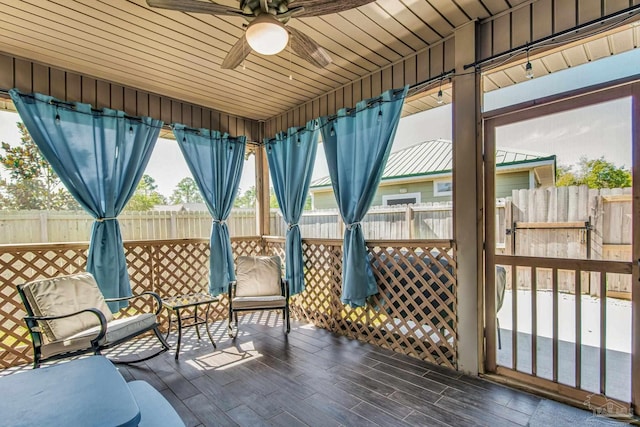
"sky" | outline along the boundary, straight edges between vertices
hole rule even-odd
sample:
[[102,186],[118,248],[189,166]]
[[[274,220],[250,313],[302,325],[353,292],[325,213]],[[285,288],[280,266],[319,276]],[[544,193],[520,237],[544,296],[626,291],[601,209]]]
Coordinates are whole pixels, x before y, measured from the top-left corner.
[[[509,148],[546,154],[556,154],[558,165],[575,165],[583,155],[590,159],[603,157],[619,166],[631,167],[631,102],[630,97],[588,107],[498,128],[496,132],[498,148]],[[485,111],[546,95],[636,73],[640,62],[640,48],[635,50],[537,78],[512,86],[487,93],[482,101]],[[452,140],[452,108],[449,104],[401,119],[391,151],[396,151],[421,142],[439,138]],[[179,181],[191,175],[175,140],[159,139],[157,143],[145,173],[154,178],[160,193],[169,197]],[[18,114],[0,110],[0,140],[14,145],[19,142],[20,137],[16,124],[19,119]],[[255,157],[251,155],[244,165],[240,187],[242,193],[255,184]],[[328,172],[322,144],[319,145],[313,179],[327,176]]]

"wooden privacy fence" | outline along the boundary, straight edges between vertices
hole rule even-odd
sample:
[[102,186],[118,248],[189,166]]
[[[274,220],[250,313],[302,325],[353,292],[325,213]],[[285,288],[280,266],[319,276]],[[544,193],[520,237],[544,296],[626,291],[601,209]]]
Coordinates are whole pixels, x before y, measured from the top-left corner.
[[[403,239],[448,240],[453,238],[453,215],[451,202],[393,206],[373,206],[360,223],[367,239],[375,240],[386,239]],[[303,212],[299,225],[303,238],[342,239],[344,231],[344,224],[337,209],[323,209],[325,210],[307,211]],[[284,236],[288,227],[278,210],[272,210],[270,225],[272,235]]]
[[[351,309],[340,302],[342,259],[342,242],[338,240],[305,239],[303,243],[306,285],[306,291],[292,298],[291,309],[294,316],[335,332],[425,360],[455,368],[457,364],[457,296],[455,250],[452,241],[369,241],[368,248],[379,291],[365,308]],[[0,245],[0,368],[29,363],[33,360],[30,339],[22,319],[25,313],[16,290],[16,285],[36,279],[85,271],[87,243]],[[209,245],[207,239],[128,241],[124,243],[133,292],[154,291],[165,297],[205,290],[208,282]],[[283,258],[284,238],[241,237],[232,239],[234,255],[280,254]],[[227,299],[222,295],[221,303],[212,308],[212,320],[226,319]],[[151,301],[140,299],[124,310],[129,312],[147,310]],[[161,322],[166,326],[167,318],[164,312]]]
[[[84,211],[6,211],[0,210],[0,244],[84,242],[89,240],[93,219]],[[191,238],[208,238],[211,232],[212,218],[208,212],[194,211],[149,211],[139,212],[125,211],[118,217],[122,235],[124,240],[153,240]],[[254,209],[234,209],[227,222],[232,236],[256,236],[256,217]]]
[[[368,239],[450,239],[452,235],[452,203],[433,204],[427,204],[384,208],[374,206],[361,223]],[[88,241],[93,221],[87,213],[79,211],[0,211],[0,244],[47,243],[75,242]],[[125,211],[118,218],[124,240],[151,240],[185,238],[206,238],[210,236],[212,219],[208,212],[170,211],[153,211],[137,212]],[[344,227],[337,209],[330,210],[305,211],[300,222],[302,236],[310,238],[327,238],[338,239],[343,237]],[[256,236],[256,209],[244,209],[234,208],[227,222],[232,236]],[[288,226],[284,221],[278,209],[271,209],[270,216],[271,235],[284,236]]]
[[[597,190],[574,186],[570,187],[550,187],[532,190],[514,190],[511,198],[496,200],[496,242],[499,254],[620,260],[631,260],[631,188]],[[361,223],[367,240],[391,239],[451,239],[453,235],[453,206],[450,202],[385,207],[381,206],[372,207]],[[0,211],[0,244],[43,243],[88,241],[93,220],[85,212],[25,211]],[[194,238],[206,238],[210,236],[212,220],[208,212],[168,211],[129,212],[125,211],[119,217],[123,239],[128,240]],[[299,225],[304,238],[339,239],[343,237],[344,226],[337,209],[304,211]],[[227,222],[232,236],[254,236],[256,232],[256,209],[234,208]],[[270,235],[284,236],[288,227],[278,209],[270,209]]]
[[[631,261],[631,215],[632,201],[631,188],[615,189],[590,189],[585,186],[551,187],[532,190],[514,190],[511,197],[504,200],[504,222],[498,225],[498,235],[504,235],[504,246],[496,251],[500,254],[521,256],[619,261]],[[629,275],[609,274],[607,290],[611,296],[630,298],[632,280]],[[557,285],[561,292],[575,293],[575,282],[571,272],[560,271]],[[596,275],[584,272],[583,277],[584,291],[599,297],[601,289]],[[538,290],[550,290],[552,285],[551,273],[547,271],[538,275]],[[525,273],[518,276],[518,289],[531,289],[531,275]]]

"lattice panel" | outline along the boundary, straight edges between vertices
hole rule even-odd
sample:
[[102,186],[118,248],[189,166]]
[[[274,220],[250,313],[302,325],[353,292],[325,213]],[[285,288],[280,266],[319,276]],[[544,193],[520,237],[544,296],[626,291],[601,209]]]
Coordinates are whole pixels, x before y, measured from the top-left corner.
[[[132,243],[126,242],[124,247],[131,287],[133,295],[148,291],[157,291],[153,285],[153,275],[151,274],[153,269],[153,257],[152,259],[153,248],[151,244]],[[150,297],[142,297],[131,300],[129,306],[122,309],[115,317],[147,312],[154,310],[154,300]]]
[[[370,243],[371,264],[379,286],[379,294],[372,297],[367,308],[352,309],[341,304],[342,242],[335,240],[308,239],[303,242],[306,288],[304,292],[291,298],[292,316],[330,330],[406,354],[455,368],[457,363],[456,274],[455,253],[449,245],[432,246],[416,241],[415,246],[403,240],[402,245]],[[0,247],[0,363],[1,368],[32,362],[30,339],[22,320],[24,313],[15,285],[31,280],[85,271],[87,244],[56,244],[50,245],[29,245]],[[183,239],[175,240],[126,242],[125,247],[133,293],[154,290],[164,297],[201,291],[208,288],[209,246],[207,239]],[[284,239],[255,238],[235,238],[231,241],[235,257],[242,255],[277,254],[284,258]],[[220,303],[212,306],[211,320],[226,318],[228,303],[225,295],[220,295]],[[123,310],[130,314],[148,309],[152,301],[140,299]],[[166,328],[166,310],[160,318]]]
[[263,247],[264,245],[264,252],[269,255],[272,256],[276,255],[280,257],[283,263],[287,262],[286,261],[285,250],[285,243],[284,239],[280,240],[272,240],[264,242]]
[[[82,272],[86,270],[87,244],[48,244],[38,245],[0,246],[0,369],[32,362],[32,350],[30,338],[23,320],[25,312],[17,292],[16,285],[32,280]],[[209,243],[207,239],[182,239],[177,240],[125,242],[124,247],[133,294],[138,294],[148,290],[157,292],[163,297],[196,292],[208,289]],[[236,255],[254,255],[262,252],[261,238],[243,238],[231,241]],[[150,310],[154,300],[145,297],[134,300],[116,316],[129,315]],[[212,304],[210,315],[212,320],[225,319],[228,311],[227,295],[221,295],[219,304]],[[167,325],[167,313],[164,309],[159,319],[164,329]]]
[[232,248],[234,255],[234,259],[240,256],[257,256],[263,254],[263,245],[262,240],[258,237],[250,237],[248,238],[245,237],[241,238],[236,238],[232,239]]
[[373,296],[370,303],[372,308],[366,312],[367,329],[361,325],[356,328],[358,334],[371,336],[371,340],[382,346],[425,360],[455,368],[457,357],[457,334],[455,265],[449,249],[426,247],[388,247],[369,246],[369,252],[372,257],[372,266],[379,288],[379,294]]
[[157,287],[156,291],[164,298],[184,294],[196,293],[208,289],[209,251],[208,241],[179,240],[177,241],[167,241],[153,247],[154,274],[154,281]]
[[379,293],[373,296],[366,307],[353,309],[341,303],[342,246],[316,243],[312,240],[305,240],[303,244],[306,272],[306,290],[292,300],[292,314],[298,318],[353,338],[371,343],[431,362],[455,368],[457,363],[456,270],[454,254],[452,247],[411,246],[406,243],[402,246],[388,245],[379,246],[372,244],[368,247],[371,258],[371,265],[379,287]]
[[341,248],[332,245],[322,244],[315,244],[305,240],[303,245],[305,268],[305,290],[300,294],[294,297],[291,302],[291,311],[293,317],[312,323],[317,326],[331,330],[335,330],[335,325],[341,309],[340,294],[342,255]]

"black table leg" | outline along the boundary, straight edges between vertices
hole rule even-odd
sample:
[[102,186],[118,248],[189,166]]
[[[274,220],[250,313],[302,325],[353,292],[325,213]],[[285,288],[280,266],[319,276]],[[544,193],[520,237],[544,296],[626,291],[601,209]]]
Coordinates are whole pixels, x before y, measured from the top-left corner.
[[168,340],[171,330],[173,313],[173,310],[168,310],[169,312],[169,322],[167,332],[165,338],[165,340]]
[[198,308],[198,305],[195,305],[194,308],[194,324],[195,326],[198,339],[199,341],[201,338],[201,336],[199,330]]
[[210,332],[209,325],[209,315],[210,307],[211,303],[208,303],[207,306],[205,318],[205,326],[207,333],[214,348],[218,348],[217,347],[213,338]]
[[178,333],[177,344],[176,349],[175,360],[178,360],[179,356],[180,347],[182,335],[182,320],[180,314],[180,309],[177,308],[175,309],[177,318],[178,326]]

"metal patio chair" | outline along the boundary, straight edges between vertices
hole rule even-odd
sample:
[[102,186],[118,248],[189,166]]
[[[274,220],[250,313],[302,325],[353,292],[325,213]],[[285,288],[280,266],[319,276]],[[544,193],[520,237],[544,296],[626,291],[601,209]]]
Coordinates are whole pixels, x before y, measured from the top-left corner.
[[[229,336],[234,337],[237,332],[238,324],[238,312],[247,311],[281,310],[286,333],[290,333],[289,304],[289,294],[288,283],[282,277],[281,263],[279,256],[241,256],[236,259],[236,281],[231,283],[229,287],[229,317],[228,322]],[[231,324],[235,319],[235,330]]]
[[[102,350],[116,346],[149,331],[153,331],[161,344],[160,350],[142,357],[135,355],[128,359],[110,359],[116,363],[131,363],[146,360],[168,350],[169,346],[158,330],[157,314],[162,310],[162,302],[158,295],[152,292],[147,292],[129,297],[110,299],[104,298],[93,276],[89,273],[81,273],[25,283],[17,286],[27,313],[24,318],[31,335],[34,353],[34,368],[38,368],[42,362],[90,353],[100,354]],[[144,313],[115,319],[106,302],[129,300],[147,295],[155,299],[157,306],[155,313]]]

